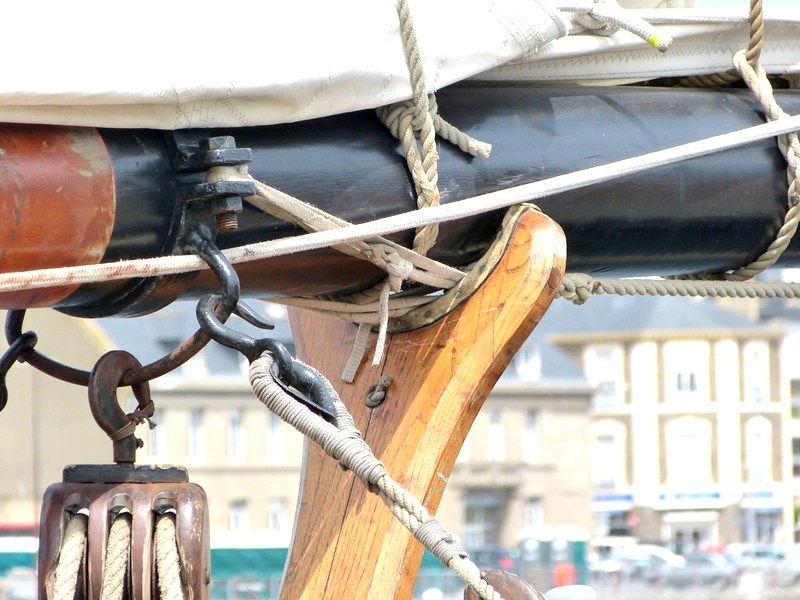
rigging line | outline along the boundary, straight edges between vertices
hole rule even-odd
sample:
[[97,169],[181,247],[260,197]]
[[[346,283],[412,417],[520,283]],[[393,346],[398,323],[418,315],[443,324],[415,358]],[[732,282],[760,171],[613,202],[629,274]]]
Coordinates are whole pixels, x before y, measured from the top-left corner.
[[[417,210],[335,230],[323,231],[228,249],[223,252],[232,264],[273,257],[371,238],[425,225],[463,218],[618,178],[623,176],[733,148],[794,131],[800,130],[800,114],[689,143],[606,164],[449,203]],[[170,256],[110,263],[0,274],[0,292],[93,282],[99,281],[180,273],[205,268],[205,263],[194,256]]]

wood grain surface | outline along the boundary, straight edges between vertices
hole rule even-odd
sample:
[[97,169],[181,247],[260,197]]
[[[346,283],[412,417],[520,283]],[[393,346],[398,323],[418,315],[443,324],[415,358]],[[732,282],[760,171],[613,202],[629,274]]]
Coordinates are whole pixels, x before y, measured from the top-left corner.
[[[435,513],[457,455],[475,417],[499,376],[548,308],[560,284],[564,272],[566,245],[561,227],[534,209],[521,210],[515,222],[498,236],[499,243],[509,243],[502,259],[483,285],[455,311],[425,329],[389,335],[383,364],[373,367],[370,363],[376,337],[372,334],[366,356],[352,385],[339,380],[357,330],[355,325],[305,310],[292,310],[290,315],[299,357],[322,372],[332,382],[376,456],[384,463],[390,475]],[[281,600],[341,599],[410,600],[423,548],[391,514],[383,502],[317,447],[307,447],[293,540],[280,596]],[[392,379],[385,402],[376,408],[367,408],[363,399],[382,374]]]

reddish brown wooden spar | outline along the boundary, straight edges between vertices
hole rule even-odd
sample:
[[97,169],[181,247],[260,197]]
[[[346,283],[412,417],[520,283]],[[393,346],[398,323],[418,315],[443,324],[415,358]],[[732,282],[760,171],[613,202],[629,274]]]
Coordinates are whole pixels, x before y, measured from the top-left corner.
[[[530,209],[519,211],[510,239],[500,234],[501,243],[509,242],[503,255],[485,282],[459,307],[438,322],[413,332],[390,334],[384,361],[377,368],[363,364],[354,384],[344,384],[340,379],[357,327],[338,320],[299,310],[292,312],[292,326],[300,358],[319,369],[333,383],[373,451],[394,478],[422,502],[431,513],[435,513],[454,462],[474,418],[500,374],[547,309],[561,282],[565,265],[565,239],[559,226],[542,214]],[[305,456],[300,504],[281,595],[284,600],[315,599],[411,599],[423,549],[380,500],[315,446]],[[386,401],[376,408],[366,408],[365,395],[382,374],[392,377]],[[373,339],[367,353],[375,349]]]
[[[4,124],[0,132],[0,216],[0,272],[9,272],[98,263],[103,256],[110,240],[115,214],[114,171],[104,143],[96,129]],[[78,285],[1,294],[3,306],[28,307],[47,306],[67,297]]]

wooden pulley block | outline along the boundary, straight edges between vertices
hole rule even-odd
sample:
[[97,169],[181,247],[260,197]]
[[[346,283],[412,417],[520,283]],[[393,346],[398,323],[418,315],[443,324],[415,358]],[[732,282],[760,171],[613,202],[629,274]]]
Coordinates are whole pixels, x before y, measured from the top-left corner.
[[135,452],[140,443],[134,434],[136,425],[149,419],[154,409],[147,384],[134,384],[133,389],[139,408],[127,416],[117,402],[117,389],[125,372],[142,366],[133,356],[124,351],[111,351],[100,358],[91,373],[89,383],[89,405],[97,423],[112,439],[115,465],[72,465],[64,468],[62,482],[51,485],[44,494],[40,523],[40,543],[38,559],[39,595],[40,600],[148,600],[159,598],[166,600],[205,600],[209,598],[210,572],[210,549],[207,501],[203,488],[189,482],[186,470],[182,467],[163,465],[135,465]]
[[40,543],[38,559],[39,599],[46,600],[65,597],[77,600],[119,599],[148,600],[159,598],[203,600],[209,598],[210,570],[210,547],[206,496],[202,488],[189,482],[186,470],[181,467],[158,465],[72,465],[63,469],[63,482],[49,486],[44,495],[40,523]]

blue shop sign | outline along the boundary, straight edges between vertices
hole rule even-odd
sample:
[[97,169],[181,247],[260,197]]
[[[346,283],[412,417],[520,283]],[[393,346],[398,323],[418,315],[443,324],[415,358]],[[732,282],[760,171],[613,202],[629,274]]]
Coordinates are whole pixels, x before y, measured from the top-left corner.
[[673,493],[663,493],[659,495],[659,500],[664,501],[686,501],[709,500],[719,500],[721,496],[720,492],[677,492]]

